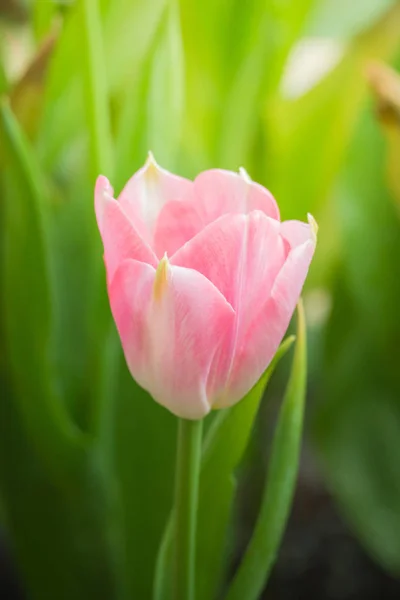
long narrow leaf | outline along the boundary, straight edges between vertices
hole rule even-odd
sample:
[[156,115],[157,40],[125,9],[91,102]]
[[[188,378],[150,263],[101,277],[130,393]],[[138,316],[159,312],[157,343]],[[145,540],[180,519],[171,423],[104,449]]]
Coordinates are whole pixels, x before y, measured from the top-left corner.
[[[238,68],[238,73],[228,94],[226,109],[223,114],[220,147],[220,158],[223,165],[233,169],[237,169],[244,156],[249,156],[256,138],[261,116],[261,109],[264,105],[265,99],[275,92],[281,77],[284,64],[291,47],[297,38],[310,11],[316,0],[299,0],[289,3],[284,3],[273,0],[266,5],[262,2],[262,11],[257,15],[259,21],[252,31],[252,38],[241,63]],[[231,141],[232,131],[235,131],[235,145]]]
[[[98,0],[82,0],[80,8],[81,25],[84,33],[84,67],[85,109],[89,134],[89,165],[92,187],[98,174],[104,174],[112,180],[113,172],[113,153],[107,80],[104,65],[104,49],[101,16]],[[92,342],[89,352],[89,371],[98,375],[92,379],[91,392],[92,414],[89,420],[93,431],[99,435],[110,450],[111,423],[112,381],[117,358],[117,346],[115,342],[115,331],[112,325],[104,282],[104,268],[102,262],[96,259],[101,255],[99,238],[94,246],[96,253],[93,266],[94,274],[91,299],[93,303],[89,325],[89,335]]]
[[75,467],[80,454],[81,435],[66,413],[63,405],[54,392],[54,374],[51,370],[49,351],[51,328],[51,308],[49,275],[43,216],[44,186],[32,151],[6,101],[0,104],[0,128],[5,160],[5,195],[2,208],[3,246],[2,283],[4,292],[4,324],[7,348],[6,355],[16,388],[21,410],[28,429],[45,462],[58,474]]
[[304,312],[300,302],[298,308],[297,343],[290,379],[281,410],[274,438],[267,480],[260,511],[252,538],[249,544],[242,562],[227,593],[226,600],[257,600],[262,590],[276,556],[289,512],[294,491],[297,473],[303,418],[306,383],[306,334]]
[[86,99],[86,115],[89,126],[89,142],[92,174],[94,178],[101,172],[111,177],[113,161],[112,154],[112,145],[109,113],[107,85],[106,78],[101,18],[98,4],[98,0],[82,0],[81,8],[82,29],[85,41],[84,48],[85,83]]
[[36,39],[40,41],[43,38],[49,33],[53,20],[58,10],[58,3],[54,1],[47,1],[39,0],[34,3],[33,8],[33,26]]

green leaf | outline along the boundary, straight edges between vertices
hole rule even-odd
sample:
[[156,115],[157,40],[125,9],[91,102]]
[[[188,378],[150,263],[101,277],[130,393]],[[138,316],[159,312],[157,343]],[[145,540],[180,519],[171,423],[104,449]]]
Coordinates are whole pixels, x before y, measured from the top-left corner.
[[[234,475],[245,451],[265,388],[278,362],[293,343],[294,337],[289,337],[280,347],[269,367],[259,381],[243,400],[230,409],[220,411],[214,418],[206,437],[203,452],[202,466],[200,478],[200,488],[198,518],[196,582],[196,599],[207,600],[214,597],[221,582],[224,560],[226,539],[236,485]],[[165,600],[171,598],[171,552],[173,527],[169,523],[162,543],[156,572],[154,596],[155,600]]]
[[[257,131],[260,127],[261,109],[266,98],[275,93],[290,49],[300,33],[306,18],[316,0],[300,0],[285,3],[273,0],[266,5],[262,2],[262,10],[255,11],[256,21],[252,22],[251,37],[248,41],[247,50],[240,58],[240,62],[237,66],[237,73],[227,94],[226,107],[222,115],[222,126],[220,138],[220,159],[223,166],[237,170],[240,165],[254,147]],[[235,131],[235,143],[232,144],[232,131]]]
[[176,418],[168,411],[159,405],[143,390],[134,382],[128,370],[122,355],[117,376],[118,385],[115,397],[115,427],[114,431],[115,449],[115,466],[118,478],[123,515],[129,598],[151,598],[154,572],[158,547],[173,501],[174,475],[174,459],[176,440]]
[[[82,143],[88,130],[88,125],[83,104],[82,92],[84,85],[83,74],[88,65],[82,59],[87,50],[100,37],[94,32],[99,30],[98,18],[94,23],[90,39],[82,35],[83,19],[87,19],[83,13],[83,3],[75,2],[68,9],[46,87],[45,111],[40,132],[40,151],[45,165],[52,169],[64,163],[66,158],[66,150],[73,143]],[[165,0],[156,0],[146,5],[140,0],[121,0],[117,2],[103,0],[100,6],[104,48],[102,52],[104,60],[94,58],[100,65],[101,71],[98,77],[107,76],[110,96],[119,95],[136,79],[153,39],[166,4]],[[105,99],[100,97],[97,102],[104,102]],[[107,148],[95,152],[108,152]]]
[[[0,485],[2,504],[2,516],[18,567],[18,571],[28,597],[33,600],[55,599],[62,600],[87,600],[92,597],[101,600],[125,600],[122,588],[124,581],[122,574],[119,512],[114,495],[114,482],[105,479],[94,453],[82,453],[78,474],[72,486],[58,485],[37,453],[37,449],[27,434],[25,425],[21,419],[17,399],[4,372],[0,372],[1,395],[0,400]],[[30,400],[36,403],[37,398],[32,396]]]
[[[112,323],[105,286],[104,266],[99,258],[102,254],[99,235],[93,246],[95,256],[92,264],[94,279],[92,284],[88,322],[89,348],[88,371],[96,374],[91,381],[90,396],[92,413],[89,417],[89,426],[92,432],[102,440],[105,460],[110,461],[112,423],[109,418],[114,413],[111,405],[114,401],[115,386],[113,382],[116,368],[117,354],[117,345],[115,329]],[[102,25],[99,0],[82,0],[78,12],[84,39],[83,50],[85,101],[85,113],[88,124],[89,140],[89,171],[93,187],[98,174],[104,174],[112,180],[114,165],[113,143],[111,133],[110,113],[108,87],[104,66],[105,60]],[[92,213],[92,223],[94,218]]]
[[290,378],[276,428],[273,442],[267,479],[260,510],[252,537],[226,596],[226,600],[255,600],[259,598],[275,559],[287,520],[294,492],[298,468],[306,387],[306,333],[304,312],[300,301],[298,308],[297,341]]
[[370,105],[363,115],[347,157],[346,165],[336,192],[337,208],[341,215],[343,252],[333,291],[333,310],[327,326],[319,396],[324,400],[315,414],[314,433],[328,484],[342,512],[372,557],[397,576],[400,572],[400,488],[398,475],[400,418],[400,376],[397,351],[400,332],[398,309],[400,301],[400,280],[398,276],[398,258],[400,254],[400,219],[386,181],[385,142]]
[[397,0],[363,0],[362,10],[360,10],[360,5],[355,2],[350,4],[347,0],[322,0],[316,4],[316,8],[311,17],[305,33],[307,36],[320,37],[330,37],[334,36],[342,39],[346,39],[358,33],[372,24],[387,10],[394,5]]
[[113,154],[109,109],[108,87],[106,79],[106,72],[104,68],[105,60],[101,17],[98,0],[81,0],[80,5],[80,27],[84,38],[83,57],[86,100],[86,117],[89,127],[89,152],[93,181],[101,172],[111,178],[113,170]]
[[148,145],[154,152],[159,161],[168,168],[173,169],[175,162],[175,156],[179,146],[184,104],[184,59],[180,26],[179,8],[177,0],[169,1],[161,33],[161,37],[156,49],[150,77],[150,86],[148,98],[148,116],[147,120],[148,134]]
[[2,263],[3,315],[7,358],[17,392],[18,401],[28,430],[43,459],[53,471],[54,477],[68,477],[77,466],[81,452],[82,437],[70,419],[55,391],[55,374],[52,370],[49,351],[52,312],[44,213],[45,187],[33,153],[6,101],[2,101],[0,108],[0,129],[4,147],[6,164],[5,168],[2,234]]
[[1,95],[7,92],[9,86],[8,79],[6,74],[3,56],[3,49],[0,45],[0,95]]
[[175,157],[179,146],[184,104],[184,74],[183,53],[178,4],[173,0],[164,11],[148,53],[136,77],[132,77],[130,84],[125,86],[117,131],[117,189],[121,188],[136,169],[142,165],[149,150],[153,151],[158,162],[173,170],[175,165]]
[[34,1],[33,10],[33,27],[36,39],[40,40],[46,36],[50,31],[53,20],[58,11],[58,1],[39,1]]

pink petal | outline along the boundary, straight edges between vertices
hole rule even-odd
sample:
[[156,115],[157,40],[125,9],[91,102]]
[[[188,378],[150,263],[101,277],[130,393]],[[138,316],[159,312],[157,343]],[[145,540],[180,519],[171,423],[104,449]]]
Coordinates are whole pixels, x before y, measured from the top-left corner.
[[154,237],[154,247],[156,254],[160,257],[166,253],[171,256],[188,241],[192,239],[197,233],[203,229],[203,219],[198,211],[196,201],[191,198],[179,201],[172,201],[166,204],[161,211],[155,228]]
[[[159,214],[165,203],[172,201],[179,200],[191,191],[193,182],[173,174],[159,167],[150,153],[149,157],[144,166],[132,176],[123,189],[118,199],[125,212],[146,241],[152,244],[155,224]],[[162,251],[159,257],[164,256]]]
[[288,243],[291,249],[304,243],[308,240],[313,240],[313,233],[312,228],[310,224],[295,220],[290,220],[281,223],[281,234]]
[[104,210],[105,202],[107,198],[113,198],[114,191],[108,179],[104,176],[100,175],[96,180],[95,189],[95,210],[98,227],[101,234],[103,230]]
[[269,296],[276,277],[285,260],[285,249],[280,233],[280,223],[268,217],[260,211],[254,211],[249,214],[225,215],[212,223],[179,250],[171,259],[171,264],[183,266],[200,272],[216,286],[235,310],[235,325],[231,335],[220,349],[212,368],[208,389],[211,396],[218,394],[225,385],[239,343],[252,321],[255,312],[259,312]]
[[109,289],[109,294],[112,311],[122,342],[127,362],[132,375],[140,385],[150,393],[155,400],[181,418],[196,419],[201,418],[209,412],[210,406],[206,393],[207,379],[216,350],[224,340],[232,325],[234,313],[232,308],[215,287],[199,273],[185,268],[168,266],[167,277],[160,299],[154,293],[154,284],[156,273],[153,267],[133,260],[128,260],[121,265],[116,273]]
[[259,210],[274,219],[279,220],[279,211],[276,202],[270,192],[258,184],[251,182],[247,176],[223,170],[210,170],[202,173],[195,179],[193,191],[184,197],[182,201],[168,202],[161,211],[156,225],[154,241],[156,252],[160,257],[166,251],[169,256],[175,253],[182,245],[193,237],[206,226],[225,214],[247,214],[255,210]]
[[158,261],[154,253],[147,243],[140,236],[122,209],[119,203],[110,195],[112,189],[107,179],[101,176],[97,180],[95,192],[95,207],[98,224],[104,247],[104,256],[107,272],[108,281],[111,281],[120,263],[127,258],[132,258],[156,266]]
[[241,174],[223,170],[215,169],[200,173],[194,182],[195,194],[201,204],[203,216],[210,222],[222,215],[230,212],[247,214],[255,210],[260,210],[273,219],[280,220],[279,210],[276,202],[271,193],[264,187],[250,180],[243,170]]
[[240,342],[239,351],[236,356],[232,370],[230,380],[225,393],[216,403],[219,408],[230,406],[241,399],[253,386],[258,380],[269,364],[277,350],[286,331],[302,289],[315,248],[314,240],[308,240],[303,244],[294,248],[289,254],[275,281],[270,297],[255,316],[247,331]]

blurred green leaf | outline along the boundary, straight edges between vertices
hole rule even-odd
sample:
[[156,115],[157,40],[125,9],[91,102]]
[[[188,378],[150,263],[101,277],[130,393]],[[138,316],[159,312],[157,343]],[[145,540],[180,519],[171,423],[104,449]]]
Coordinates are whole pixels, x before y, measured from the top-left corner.
[[58,6],[59,4],[57,0],[36,0],[33,4],[33,27],[36,39],[40,41],[43,38],[50,33],[51,27],[58,10]]
[[[1,395],[0,402],[0,484],[3,514],[7,531],[18,566],[18,573],[29,598],[35,600],[87,600],[92,597],[101,600],[124,600],[122,564],[120,558],[121,551],[119,514],[114,495],[113,482],[106,480],[94,453],[83,454],[74,484],[68,487],[56,484],[53,474],[46,469],[36,447],[26,435],[26,428],[21,421],[17,399],[3,370],[0,374]],[[31,395],[30,400],[35,403],[36,398]]]
[[123,515],[129,598],[151,598],[154,573],[158,548],[172,504],[174,480],[174,459],[176,439],[176,417],[160,406],[132,380],[121,351],[118,374],[118,385],[115,397],[115,461],[121,495],[121,504]]
[[53,323],[53,295],[47,233],[48,213],[47,189],[32,151],[7,104],[1,104],[1,140],[6,160],[3,166],[2,240],[1,254],[3,301],[2,328],[6,335],[5,356],[1,357],[1,380],[0,421],[2,425],[1,439],[0,486],[7,526],[27,589],[32,598],[86,599],[90,597],[119,600],[123,599],[124,569],[121,536],[120,513],[113,480],[103,461],[98,444],[94,445],[75,426],[56,392],[57,370],[50,352]]
[[172,170],[175,162],[175,157],[180,139],[180,134],[183,117],[184,101],[184,60],[178,2],[177,0],[170,0],[169,5],[166,11],[165,20],[161,30],[161,38],[155,50],[154,62],[150,74],[150,87],[148,97],[148,147],[155,152],[161,163]]
[[[90,289],[88,323],[89,343],[88,370],[93,374],[90,383],[90,400],[92,413],[89,417],[89,427],[103,444],[104,457],[111,466],[111,460],[108,454],[111,449],[112,423],[109,418],[114,413],[110,405],[115,402],[113,380],[116,368],[117,352],[115,329],[112,323],[104,279],[104,267],[99,258],[102,254],[99,235],[92,248],[97,254],[92,264],[93,272],[93,281]],[[85,103],[85,115],[88,123],[89,143],[89,180],[94,188],[95,180],[99,174],[105,174],[112,179],[114,167],[114,151],[111,131],[109,97],[109,90],[104,67],[105,58],[103,42],[103,35],[99,0],[82,0],[79,12],[84,40],[83,48]]]
[[[265,388],[279,361],[293,343],[294,337],[289,337],[283,342],[269,367],[259,381],[244,399],[230,409],[220,411],[214,419],[206,436],[203,453],[200,481],[198,520],[196,571],[196,599],[207,600],[215,597],[222,582],[222,575],[225,564],[225,549],[228,525],[231,517],[232,507],[236,487],[235,474],[245,451]],[[161,547],[155,582],[156,586],[154,596],[155,600],[165,600],[171,598],[172,586],[169,577],[171,573],[171,549],[173,528],[168,524]]]
[[400,283],[398,275],[398,258],[400,254],[400,224],[393,200],[388,192],[385,177],[385,152],[383,136],[369,109],[364,115],[348,155],[344,172],[336,196],[341,219],[345,259],[337,271],[333,310],[326,334],[326,347],[320,389],[321,404],[316,416],[315,430],[318,447],[324,459],[326,478],[344,513],[372,556],[380,560],[385,567],[396,573],[400,573],[400,520],[399,516],[400,490],[397,465],[400,459],[398,439],[400,428],[400,384],[398,358]]
[[307,361],[306,354],[306,328],[303,308],[301,302],[298,306],[297,343],[290,378],[278,421],[273,442],[267,479],[260,510],[252,537],[226,596],[226,600],[257,600],[264,586],[276,557],[289,513],[294,492],[298,468],[306,388]]
[[[52,65],[46,89],[45,109],[40,132],[39,145],[44,164],[53,169],[65,161],[65,152],[69,145],[84,140],[87,130],[83,100],[83,76],[84,64],[82,60],[83,47],[81,3],[77,2],[70,7],[65,17],[63,29]],[[102,61],[102,72],[108,81],[110,96],[123,92],[128,82],[136,78],[153,39],[165,6],[165,0],[155,0],[150,4],[144,4],[141,0],[112,2],[103,0],[100,5],[102,21],[104,48],[104,61]],[[104,98],[99,97],[98,102],[104,102]],[[97,151],[108,152],[107,148]]]
[[117,190],[121,188],[143,162],[149,150],[153,151],[158,161],[169,169],[174,170],[176,154],[180,139],[180,132],[183,119],[184,97],[184,70],[180,20],[177,3],[173,0],[165,10],[147,55],[136,75],[124,91],[120,115],[117,126]]
[[84,86],[86,103],[85,108],[85,115],[87,120],[89,133],[89,155],[91,162],[91,176],[94,183],[96,177],[101,173],[112,177],[113,167],[113,148],[110,125],[108,87],[104,68],[105,58],[101,17],[98,0],[83,0],[80,4],[80,28],[84,39],[83,50],[84,78]]
[[306,35],[320,37],[330,37],[334,36],[342,39],[351,37],[369,26],[382,16],[382,14],[397,2],[397,0],[363,0],[362,7],[356,2],[350,3],[346,0],[323,0],[317,3],[306,30]]
[[4,99],[1,104],[0,130],[6,158],[2,223],[3,260],[2,285],[4,295],[3,308],[4,329],[6,337],[7,356],[27,429],[42,455],[42,459],[52,468],[54,477],[67,478],[76,467],[79,460],[82,440],[79,432],[72,423],[55,391],[55,375],[52,368],[49,352],[52,311],[44,215],[45,186],[33,154],[7,103]]
[[[258,3],[254,21],[250,30],[251,36],[247,41],[247,46],[237,67],[237,73],[227,94],[226,107],[222,114],[222,125],[219,143],[221,164],[225,167],[237,170],[244,158],[248,157],[254,145],[261,118],[261,109],[267,98],[275,92],[281,77],[284,65],[291,47],[301,32],[305,19],[316,0],[299,0],[295,2],[280,2],[280,0],[274,0],[267,3]],[[235,143],[232,145],[232,131],[235,135]]]
[[[400,26],[400,3],[396,2],[376,24],[353,41],[338,66],[319,83],[308,92],[296,100],[288,101],[279,100],[268,107],[267,124],[270,138],[273,142],[271,148],[270,187],[279,200],[284,218],[304,218],[308,211],[317,216],[322,205],[327,199],[335,178],[341,165],[358,119],[359,112],[366,94],[365,65],[368,60],[375,58],[388,58],[394,55],[400,44],[399,32]],[[293,188],[295,181],[295,195]]]
[[253,161],[259,166],[258,146],[264,105],[277,86],[290,48],[299,35],[306,16],[315,0],[303,0],[283,3],[278,0],[266,3],[259,0],[251,0],[245,3],[236,0],[230,3],[210,2],[201,5],[191,0],[181,2],[183,36],[186,62],[186,80],[187,108],[183,140],[184,146],[181,159],[186,171],[191,175],[212,165],[236,170],[243,163],[249,169]]
[[[235,49],[240,43],[242,30],[239,28],[235,37],[235,45],[231,43],[231,34],[235,14],[240,14],[242,28],[245,28],[246,16],[251,14],[254,0],[247,3],[247,11],[235,13],[238,6],[238,2],[216,2],[206,0],[200,4],[195,0],[181,0],[180,7],[184,53],[185,57],[186,103],[185,121],[183,130],[181,159],[185,173],[189,176],[194,176],[200,169],[209,168],[210,164],[217,167],[216,154],[221,118],[224,108],[224,92],[229,81],[229,74],[237,63],[235,59]],[[229,60],[225,60],[228,49],[228,37],[230,51]]]
[[3,54],[3,50],[0,46],[0,96],[8,91],[8,79],[6,74],[5,69]]

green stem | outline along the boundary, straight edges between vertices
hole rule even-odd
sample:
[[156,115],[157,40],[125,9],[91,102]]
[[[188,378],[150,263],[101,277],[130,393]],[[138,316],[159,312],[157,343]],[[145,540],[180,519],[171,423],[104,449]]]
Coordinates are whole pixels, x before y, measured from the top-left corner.
[[174,600],[194,600],[195,594],[195,558],[198,494],[201,453],[202,430],[203,424],[202,420],[195,421],[180,419],[179,423],[177,451],[175,501],[175,553],[174,576]]

